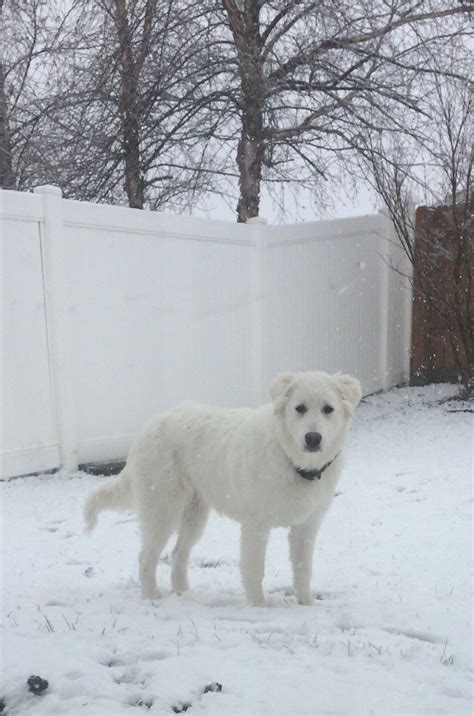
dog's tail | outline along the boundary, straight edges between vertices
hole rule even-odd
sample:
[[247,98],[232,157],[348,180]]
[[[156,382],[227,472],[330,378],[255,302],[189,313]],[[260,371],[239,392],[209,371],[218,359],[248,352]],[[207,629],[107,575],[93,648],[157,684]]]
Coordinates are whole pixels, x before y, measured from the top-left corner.
[[133,497],[130,482],[130,478],[126,466],[115,479],[95,489],[87,498],[84,507],[84,515],[86,526],[84,531],[89,532],[96,528],[98,514],[105,510],[121,510],[133,507]]

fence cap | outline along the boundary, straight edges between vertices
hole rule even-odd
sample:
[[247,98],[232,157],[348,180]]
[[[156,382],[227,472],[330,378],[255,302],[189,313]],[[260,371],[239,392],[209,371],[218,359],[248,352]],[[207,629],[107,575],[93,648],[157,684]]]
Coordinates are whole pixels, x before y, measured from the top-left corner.
[[34,188],[34,193],[39,194],[45,195],[46,194],[53,195],[61,197],[62,195],[62,191],[59,187],[52,185],[42,185]]

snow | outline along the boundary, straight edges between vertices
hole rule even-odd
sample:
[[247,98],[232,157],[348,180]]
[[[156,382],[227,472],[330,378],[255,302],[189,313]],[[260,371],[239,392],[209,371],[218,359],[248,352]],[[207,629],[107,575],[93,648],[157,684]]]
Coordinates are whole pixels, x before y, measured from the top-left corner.
[[[92,537],[82,535],[82,502],[89,489],[101,479],[82,474],[31,477],[2,483],[3,587],[2,641],[3,645],[3,696],[9,714],[110,715],[140,713],[167,714],[184,702],[191,703],[189,714],[344,714],[359,715],[470,714],[472,710],[471,531],[471,415],[454,403],[439,400],[453,391],[448,385],[394,390],[366,399],[356,413],[347,450],[346,467],[337,496],[323,526],[316,548],[313,586],[319,598],[315,607],[299,607],[293,598],[285,530],[274,531],[269,545],[265,584],[272,606],[266,610],[245,605],[238,569],[239,525],[215,515],[193,553],[190,574],[192,591],[180,597],[169,593],[161,602],[142,602],[136,579],[139,542],[137,524],[132,514],[105,513]],[[26,681],[32,673],[48,680],[49,688],[39,696],[28,693]],[[169,590],[169,566],[165,557],[158,567],[158,582]],[[223,692],[202,694],[205,686],[217,680]]]

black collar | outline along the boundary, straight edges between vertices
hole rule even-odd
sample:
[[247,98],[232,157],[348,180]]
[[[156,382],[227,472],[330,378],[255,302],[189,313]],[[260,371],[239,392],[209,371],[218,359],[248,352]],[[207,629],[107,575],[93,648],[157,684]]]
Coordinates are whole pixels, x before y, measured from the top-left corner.
[[339,454],[339,452],[333,459],[324,465],[320,468],[309,470],[305,470],[304,468],[294,467],[295,471],[303,478],[310,481],[314,481],[315,478],[320,479],[325,470],[336,460]]

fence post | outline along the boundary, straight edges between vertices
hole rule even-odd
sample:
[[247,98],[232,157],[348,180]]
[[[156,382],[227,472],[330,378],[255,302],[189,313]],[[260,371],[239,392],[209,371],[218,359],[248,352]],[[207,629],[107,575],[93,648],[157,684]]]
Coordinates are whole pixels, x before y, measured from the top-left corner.
[[62,191],[56,186],[44,185],[36,188],[33,192],[42,196],[44,211],[44,221],[41,227],[41,248],[43,268],[43,283],[46,305],[46,323],[51,381],[53,390],[55,414],[62,467],[70,472],[78,469],[78,454],[76,438],[76,426],[72,371],[72,346],[68,308],[68,297],[65,264],[65,240],[62,207]]
[[254,390],[255,401],[258,405],[265,400],[266,395],[265,391],[266,387],[265,357],[264,346],[265,322],[265,263],[268,240],[267,235],[267,228],[268,221],[262,217],[252,217],[246,223],[251,226],[255,243],[255,250],[253,272],[253,291],[254,295],[253,332],[254,374]]
[[[387,234],[385,238],[387,243],[390,265],[388,261],[387,281],[390,282],[390,270],[398,274],[399,287],[401,294],[399,321],[400,321],[400,350],[399,357],[402,375],[402,382],[410,382],[411,357],[412,313],[412,288],[411,284],[413,268],[406,252],[403,248],[395,226],[386,209],[381,211],[387,223]],[[410,216],[410,222],[414,232],[415,220],[415,205],[411,200],[408,209]],[[387,308],[390,308],[387,295]],[[388,338],[388,325],[387,327],[387,340]],[[386,287],[389,288],[389,282]]]
[[[405,276],[401,289],[403,292],[403,343],[402,347],[403,355],[403,363],[404,379],[409,385],[411,378],[412,331],[413,323],[413,272],[414,268],[406,252],[400,245],[402,271]],[[416,205],[414,200],[410,199],[408,209],[410,216],[410,224],[413,235],[413,246],[415,241],[416,221]],[[400,244],[394,225],[393,232],[399,246]]]
[[381,282],[381,297],[379,310],[380,330],[380,338],[378,368],[381,381],[380,387],[385,390],[391,385],[389,378],[389,357],[388,353],[389,331],[389,314],[390,308],[389,293],[390,289],[391,253],[392,223],[386,211],[382,210],[378,213],[384,218],[384,224],[381,247],[381,260],[380,267],[381,274],[380,278]]

